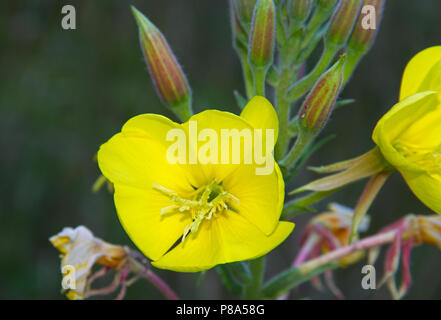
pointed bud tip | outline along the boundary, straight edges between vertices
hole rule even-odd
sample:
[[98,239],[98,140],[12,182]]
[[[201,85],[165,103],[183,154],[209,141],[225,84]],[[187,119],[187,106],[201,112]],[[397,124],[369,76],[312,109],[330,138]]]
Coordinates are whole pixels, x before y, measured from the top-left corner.
[[340,91],[343,80],[343,73],[347,55],[343,54],[335,64],[318,79],[316,83],[307,96],[300,110],[299,116],[301,128],[307,131],[318,132],[325,126],[328,119],[333,110],[337,97]]
[[191,111],[191,91],[186,77],[181,67],[173,53],[166,39],[158,28],[143,14],[133,6],[131,6],[132,11],[138,25],[140,38],[140,43],[150,74],[159,96],[164,103],[168,106],[179,116],[183,119],[187,119]]

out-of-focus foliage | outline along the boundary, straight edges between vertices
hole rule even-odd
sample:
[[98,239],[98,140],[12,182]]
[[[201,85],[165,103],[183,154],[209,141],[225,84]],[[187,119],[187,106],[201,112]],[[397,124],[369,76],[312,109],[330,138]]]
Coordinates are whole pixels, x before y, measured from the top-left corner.
[[[0,3],[0,178],[0,298],[64,298],[59,292],[61,278],[57,253],[48,242],[48,237],[66,226],[87,225],[100,237],[114,243],[131,244],[118,221],[110,195],[103,190],[97,195],[91,194],[91,187],[99,172],[93,158],[98,146],[119,129],[126,120],[139,113],[154,112],[173,117],[161,104],[154,91],[139,48],[137,28],[128,3],[122,0],[102,1],[45,1],[19,0]],[[343,93],[342,98],[355,98],[356,102],[335,112],[323,134],[336,133],[337,137],[311,159],[311,165],[330,163],[358,155],[373,146],[370,134],[377,120],[397,101],[401,75],[406,62],[416,53],[424,48],[440,43],[441,22],[438,17],[441,7],[440,0],[388,0],[380,33],[373,48],[360,65]],[[228,1],[180,0],[157,1],[149,0],[131,3],[150,17],[166,36],[192,84],[196,112],[210,106],[240,113],[232,93],[235,88],[243,91],[239,63],[231,46]],[[409,212],[419,214],[430,213],[410,192],[399,175],[395,175],[386,185],[371,209],[372,233]],[[435,248],[425,247],[413,251],[411,268],[414,284],[407,298],[441,298],[441,276],[438,272],[441,256]],[[207,272],[198,287],[193,285],[198,279],[199,275],[185,275],[157,271],[184,298],[225,298],[230,296],[221,286],[214,271]],[[351,268],[335,271],[336,282],[348,298],[389,298],[385,289],[369,292],[361,289],[361,263]],[[287,267],[297,252],[300,237],[294,235],[269,257],[268,276]],[[72,3],[77,9],[77,30],[62,30],[61,25],[61,6]],[[127,298],[161,298],[160,294],[147,282],[138,282],[128,293]],[[350,206],[354,205],[362,187],[362,182],[337,194],[330,199]],[[294,296],[331,297],[312,290],[309,285],[303,285]],[[305,170],[293,184],[298,187],[317,176]],[[311,215],[305,215],[295,219],[298,231],[304,227]]]

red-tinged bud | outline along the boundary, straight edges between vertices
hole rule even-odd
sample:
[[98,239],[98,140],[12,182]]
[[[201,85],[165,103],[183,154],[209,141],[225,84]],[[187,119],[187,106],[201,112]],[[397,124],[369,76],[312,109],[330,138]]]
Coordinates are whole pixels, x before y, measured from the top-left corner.
[[308,17],[310,13],[313,1],[311,0],[291,0],[289,3],[289,9],[291,18],[297,23],[300,24],[304,22]]
[[250,34],[249,45],[249,59],[252,64],[257,67],[267,67],[272,64],[273,58],[273,54],[275,43],[275,6],[273,0],[259,0],[256,4],[253,16]]
[[344,54],[329,70],[320,77],[306,98],[300,110],[299,117],[300,126],[305,130],[315,132],[320,131],[325,125],[333,109],[334,105],[342,84],[344,68],[346,57]]
[[159,95],[162,101],[168,106],[179,116],[184,120],[188,119],[191,115],[191,90],[186,77],[180,65],[177,61],[165,38],[159,30],[139,11],[132,6],[132,10],[137,22],[139,29],[140,44],[152,79]]
[[367,51],[372,45],[375,40],[378,28],[379,28],[383,13],[385,4],[385,0],[364,0],[361,11],[351,36],[348,42],[348,47],[353,50],[362,51]]
[[234,6],[237,12],[239,20],[243,25],[247,31],[249,31],[251,24],[254,10],[256,3],[257,0],[232,0]]
[[337,46],[340,46],[346,43],[353,29],[359,13],[362,2],[362,0],[340,0],[333,14],[328,31],[325,38],[327,42],[331,42]]

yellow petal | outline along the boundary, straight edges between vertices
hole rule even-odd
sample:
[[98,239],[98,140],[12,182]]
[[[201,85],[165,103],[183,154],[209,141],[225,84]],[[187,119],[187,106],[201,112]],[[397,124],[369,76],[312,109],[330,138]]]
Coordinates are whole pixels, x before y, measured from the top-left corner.
[[256,96],[250,100],[242,111],[241,116],[243,118],[255,129],[264,129],[262,130],[270,129],[274,130],[274,143],[276,143],[278,135],[279,125],[278,117],[276,112],[274,108],[270,102],[265,98],[261,96]]
[[[418,92],[435,90],[437,91],[441,90],[441,83],[440,79],[441,73],[441,46],[435,46],[426,49],[420,52],[412,58],[406,67],[403,74],[400,95],[400,100],[402,100],[409,96]],[[439,81],[431,81],[436,79]]]
[[182,234],[185,227],[190,221],[190,216],[180,213],[167,213],[161,216],[161,209],[174,205],[170,199],[152,188],[155,183],[174,191],[183,196],[193,191],[189,176],[182,165],[169,163],[166,158],[167,142],[165,136],[168,130],[178,127],[173,122],[163,117],[152,115],[143,115],[130,119],[123,128],[121,133],[117,134],[100,147],[98,154],[98,164],[103,174],[114,184],[115,192],[115,203],[119,218],[124,228],[132,240],[146,256],[152,259],[157,259],[171,247]]
[[181,165],[168,163],[166,156],[166,145],[160,141],[149,137],[141,132],[125,131],[115,135],[107,142],[100,147],[98,154],[98,162],[100,169],[105,177],[114,183],[115,187],[119,184],[130,186],[147,190],[152,188],[153,183],[159,184],[177,192],[182,192],[191,190],[191,186],[188,181],[187,176]]
[[408,185],[415,195],[428,207],[436,213],[441,214],[441,170],[437,175],[425,173],[417,173],[409,171],[400,171],[406,181]]
[[[215,110],[207,110],[195,115],[190,118],[190,120],[182,125],[182,126],[190,140],[192,135],[191,128],[196,128],[194,142],[202,131],[209,130],[217,135],[213,141],[216,143],[218,152],[217,157],[217,164],[210,163],[206,164],[188,164],[187,168],[195,179],[193,184],[197,187],[206,184],[215,179],[219,182],[223,181],[225,177],[233,173],[238,168],[244,164],[245,153],[251,157],[253,154],[253,128],[242,118],[232,113]],[[234,130],[235,128],[240,133],[251,133],[248,145],[251,149],[245,148],[244,139],[240,137],[240,150],[233,150],[233,139],[229,137],[229,148],[222,148],[222,132],[226,130]],[[188,152],[195,149],[199,150],[208,142],[208,138],[206,141],[197,141],[197,147],[188,146]],[[240,152],[240,162],[235,164],[233,160],[233,152]],[[222,163],[222,156],[227,160]]]
[[284,181],[277,163],[274,163],[274,171],[268,175],[255,175],[255,167],[249,166],[242,166],[231,175],[224,180],[223,185],[225,189],[239,199],[239,204],[235,207],[242,216],[257,227],[267,235],[272,233],[277,226],[283,206],[285,190],[284,189]]
[[160,215],[161,209],[173,205],[173,201],[154,190],[146,190],[124,186],[125,185],[115,185],[115,204],[120,221],[129,237],[142,252],[151,259],[155,260],[159,258],[172,247],[175,242],[181,237],[185,228],[191,221],[191,215],[179,212]]
[[431,122],[430,117],[434,116],[438,119],[439,108],[440,108],[438,92],[423,92],[411,96],[399,102],[379,120],[373,132],[372,138],[379,147],[383,155],[389,163],[396,167],[419,171],[421,170],[418,166],[407,160],[402,152],[399,152],[398,147],[401,146],[417,145],[421,148],[429,148],[440,143],[437,139],[441,131],[437,125],[429,127],[422,125]]
[[183,244],[180,244],[157,261],[151,263],[158,268],[182,272],[197,272],[209,269],[216,265],[238,261],[254,259],[263,255],[270,251],[280,244],[292,231],[294,224],[287,222],[280,222],[274,232],[269,236],[264,235],[261,231],[249,223],[246,219],[242,218],[239,214],[230,211],[219,215],[211,220],[203,222],[197,232],[188,236]]

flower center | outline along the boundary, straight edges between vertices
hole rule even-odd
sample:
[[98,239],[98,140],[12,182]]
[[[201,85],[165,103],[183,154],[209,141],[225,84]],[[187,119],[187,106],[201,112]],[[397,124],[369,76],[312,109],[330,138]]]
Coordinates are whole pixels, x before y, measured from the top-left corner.
[[397,145],[396,147],[406,158],[422,167],[424,169],[430,174],[441,175],[441,144],[434,149],[430,149],[412,146],[412,147],[401,145]]
[[183,243],[189,232],[197,232],[199,226],[204,219],[208,220],[227,209],[234,211],[233,207],[231,205],[232,202],[239,203],[239,199],[233,195],[224,190],[222,184],[213,179],[210,183],[196,189],[185,198],[180,196],[174,191],[155,183],[153,185],[153,189],[170,198],[170,200],[174,202],[174,204],[161,209],[160,215],[179,212],[186,212],[191,214],[192,218],[192,222],[185,227],[182,238]]

